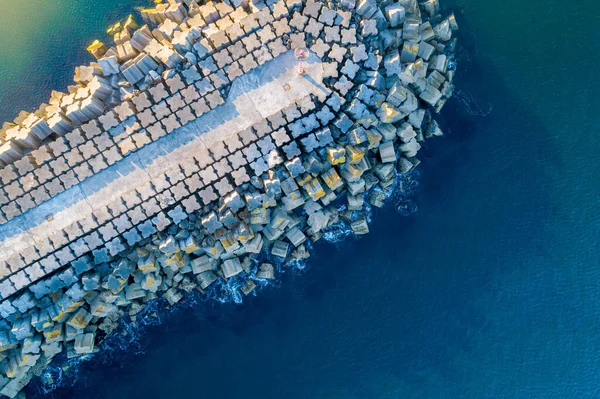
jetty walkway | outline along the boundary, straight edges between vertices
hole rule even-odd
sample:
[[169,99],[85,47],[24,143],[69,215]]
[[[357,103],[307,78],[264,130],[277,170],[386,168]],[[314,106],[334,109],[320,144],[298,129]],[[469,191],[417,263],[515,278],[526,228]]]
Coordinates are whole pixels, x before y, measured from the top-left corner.
[[[223,1],[170,0],[140,12],[147,25],[139,26],[131,16],[110,28],[113,43],[108,46],[96,40],[88,49],[96,61],[75,69],[74,84],[65,93],[53,92],[48,102],[32,112],[22,112],[0,130],[0,395],[23,397],[22,388],[64,349],[69,358],[93,353],[126,313],[133,318],[148,302],[163,296],[171,305],[180,301],[185,293],[235,281],[242,294],[252,293],[258,280],[276,278],[279,264],[309,257],[306,241],[317,241],[330,226],[346,222],[357,235],[368,233],[366,205],[381,207],[398,175],[407,173],[419,164],[417,154],[426,138],[443,134],[434,118],[451,95],[454,72],[449,66],[458,27],[453,15],[440,17],[438,0],[383,2],[372,0],[343,0],[329,3],[299,0],[259,1],[237,0]],[[258,253],[279,261],[256,262]],[[301,49],[308,59],[295,57]]]

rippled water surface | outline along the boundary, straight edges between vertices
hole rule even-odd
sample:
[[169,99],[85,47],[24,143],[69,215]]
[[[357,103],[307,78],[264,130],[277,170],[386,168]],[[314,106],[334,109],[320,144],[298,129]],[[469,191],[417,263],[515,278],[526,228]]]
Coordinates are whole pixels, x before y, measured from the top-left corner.
[[[600,108],[598,70],[598,6],[592,1],[529,0],[521,1],[441,0],[456,13],[461,28],[456,95],[441,114],[446,137],[427,143],[413,203],[406,205],[419,210],[406,216],[389,207],[373,210],[370,236],[320,243],[308,263],[285,271],[280,281],[238,304],[207,301],[199,295],[170,311],[149,309],[142,329],[123,326],[119,335],[107,344],[113,348],[62,373],[55,367],[52,377],[60,386],[45,395],[48,384],[37,383],[29,388],[28,398],[155,398],[240,397],[263,398],[592,398],[600,396],[600,345],[598,322],[600,315],[599,193]],[[5,121],[22,107],[33,107],[48,97],[50,88],[64,88],[71,78],[73,66],[87,59],[82,48],[111,22],[139,3],[109,0],[18,1],[0,0],[0,115]],[[330,234],[333,241],[343,234]]]

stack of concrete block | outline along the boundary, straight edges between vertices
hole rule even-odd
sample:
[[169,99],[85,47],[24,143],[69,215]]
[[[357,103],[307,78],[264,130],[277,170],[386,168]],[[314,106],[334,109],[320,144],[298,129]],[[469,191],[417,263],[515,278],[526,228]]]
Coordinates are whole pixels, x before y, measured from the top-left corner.
[[[229,103],[227,95],[231,83],[296,47],[308,47],[326,65],[325,91],[308,97],[229,137],[211,139],[201,151],[179,160],[175,168],[151,174],[131,191],[94,206],[90,215],[36,238],[35,245],[21,247],[11,256],[0,260],[0,313],[8,327],[0,331],[0,349],[8,355],[4,374],[10,381],[0,388],[0,392],[14,397],[29,380],[31,367],[47,362],[64,348],[71,357],[95,352],[99,337],[114,330],[124,311],[134,318],[144,305],[162,295],[173,306],[195,287],[204,292],[217,285],[247,295],[256,291],[258,280],[273,280],[280,266],[304,259],[309,255],[307,241],[315,241],[344,222],[357,235],[368,233],[368,207],[382,207],[394,186],[395,179],[418,165],[417,154],[425,138],[443,134],[433,118],[452,93],[452,34],[458,28],[455,18],[438,19],[438,1],[385,3],[368,0],[342,2],[343,10],[323,3],[287,0],[241,9],[237,3],[171,1],[141,12],[151,26],[138,27],[131,18],[110,30],[115,42],[111,49],[98,42],[89,48],[98,62],[75,70],[75,84],[64,93],[54,92],[48,104],[33,114],[23,114],[3,130],[0,199],[0,234],[3,224],[64,192],[72,193],[89,177],[111,173],[122,160],[138,162],[137,151],[169,134],[178,135],[181,127]],[[255,254],[273,256],[272,262],[253,266]]]

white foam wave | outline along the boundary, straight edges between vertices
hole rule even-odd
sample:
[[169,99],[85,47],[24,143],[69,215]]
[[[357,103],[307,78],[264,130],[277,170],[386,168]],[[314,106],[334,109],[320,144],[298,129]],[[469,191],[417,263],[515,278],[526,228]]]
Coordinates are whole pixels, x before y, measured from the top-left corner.
[[354,235],[354,234],[349,224],[345,222],[340,222],[335,224],[328,227],[323,233],[322,239],[330,243],[338,243],[349,237]]

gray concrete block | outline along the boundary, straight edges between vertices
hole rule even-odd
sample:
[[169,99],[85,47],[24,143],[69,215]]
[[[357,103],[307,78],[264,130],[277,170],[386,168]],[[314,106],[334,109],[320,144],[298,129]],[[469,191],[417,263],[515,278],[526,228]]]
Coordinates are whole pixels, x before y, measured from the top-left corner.
[[199,168],[196,162],[192,157],[181,162],[179,165],[183,174],[187,177],[191,176],[199,171]]
[[34,282],[38,280],[46,275],[45,271],[39,263],[34,263],[26,268],[25,271],[26,272],[28,276],[30,281]]
[[[40,184],[38,180],[37,179],[37,170],[33,170],[35,171],[28,173],[24,176],[19,179],[19,181],[22,187],[24,192],[28,192],[32,190],[34,188],[39,186]],[[8,199],[7,197],[6,200]]]
[[119,124],[119,120],[117,119],[116,115],[113,111],[109,111],[99,117],[98,120],[101,125],[103,130],[106,131],[117,126]]
[[245,37],[241,40],[247,53],[250,53],[261,46],[261,43],[256,33],[252,33]]
[[0,180],[4,186],[5,185],[8,184],[19,176],[16,170],[13,165],[8,165],[1,169],[0,170]]
[[194,193],[204,186],[200,177],[198,174],[195,174],[191,176],[185,181],[185,183],[190,193]]
[[305,32],[312,35],[314,37],[319,37],[324,28],[324,24],[319,22],[314,18],[309,18],[309,21],[305,29]]
[[167,134],[164,128],[161,123],[156,123],[147,127],[147,131],[149,134],[152,140],[155,141]]
[[210,109],[210,108],[206,102],[206,100],[202,98],[197,101],[192,103],[191,107],[197,118],[204,114],[211,110]]
[[192,111],[191,107],[187,106],[183,108],[176,112],[176,115],[180,122],[182,126],[183,126],[197,118],[196,117]]
[[66,161],[66,159],[62,156],[61,156],[50,162],[49,165],[52,169],[55,175],[58,176],[66,171],[70,168]]
[[168,226],[172,224],[172,222],[163,212],[159,212],[152,220],[152,222],[158,231],[162,231],[166,229]]
[[289,23],[290,26],[294,28],[298,31],[302,31],[305,27],[308,21],[308,16],[302,15],[299,11],[295,11]]
[[150,126],[151,125],[156,122],[157,119],[155,118],[154,114],[150,108],[148,108],[143,111],[137,115],[137,116],[140,121],[141,126],[146,127]]
[[16,202],[22,213],[26,212],[30,209],[34,208],[36,205],[32,196],[28,193],[25,194],[25,195],[17,199]]
[[184,107],[186,104],[182,97],[180,93],[175,93],[175,94],[166,100],[168,104],[170,109],[174,112]]
[[116,232],[117,230],[120,234],[128,230],[132,227],[133,227],[131,222],[128,217],[127,214],[122,214],[124,215],[119,216],[114,219],[113,218],[112,224],[114,225]]
[[253,161],[262,156],[262,155],[258,147],[255,143],[252,143],[242,150],[243,153],[248,161]]
[[217,90],[205,95],[205,99],[208,105],[211,109],[214,109],[220,105],[223,104],[224,100],[220,94]]
[[144,109],[149,108],[152,104],[150,100],[150,95],[149,97],[148,92],[143,91],[133,97],[131,101],[139,113],[140,112],[144,110]]
[[184,89],[185,85],[182,80],[180,75],[176,73],[173,77],[169,78],[165,81],[166,85],[171,93],[174,94],[180,90]]
[[261,175],[269,169],[269,167],[266,161],[262,158],[259,158],[254,161],[250,163],[250,167],[254,172],[256,176],[260,176]]
[[[30,284],[31,282],[28,277],[24,270],[21,270],[16,273],[12,275],[9,279],[13,285],[16,290],[18,291],[22,289],[26,286]],[[15,307],[18,307],[16,301],[13,301],[13,305],[15,305]],[[19,309],[22,313],[28,309],[22,309],[24,310]]]
[[80,163],[84,160],[83,156],[77,148],[74,148],[64,154],[63,155],[64,158],[68,166],[72,168],[74,166]]
[[253,14],[249,14],[248,16],[244,18],[240,21],[240,25],[244,31],[248,34],[258,29],[259,28],[259,24],[257,20]]
[[151,109],[153,113],[158,120],[161,120],[166,117],[172,113],[172,110],[170,109],[166,100],[164,100],[159,102],[155,105],[151,107]]
[[216,189],[220,196],[224,196],[232,191],[233,189],[227,178],[222,178],[214,184],[215,189]]
[[131,139],[137,149],[140,149],[151,142],[152,141],[147,132],[147,131],[144,130],[139,132],[132,135]]
[[201,208],[201,206],[195,196],[190,196],[182,201],[182,205],[186,212],[189,214]]
[[151,198],[147,201],[142,204],[143,210],[148,217],[151,217],[159,213],[162,208],[162,207],[158,200],[158,197],[155,198]]
[[173,194],[174,197],[176,201],[179,201],[186,197],[190,195],[190,194],[185,185],[184,182],[180,182],[170,188],[170,190]]
[[168,214],[169,218],[176,224],[180,224],[183,220],[187,219],[188,215],[180,205],[168,212]]
[[244,73],[240,65],[237,61],[235,61],[226,67],[225,66],[225,71],[229,80],[232,81],[236,78],[243,75]]
[[84,160],[86,160],[97,154],[98,152],[97,148],[94,145],[93,141],[90,140],[79,146],[78,148]]
[[38,166],[40,166],[54,159],[54,157],[49,147],[50,146],[45,145],[31,152],[31,155]]
[[157,230],[153,224],[150,220],[149,220],[137,226],[138,230],[142,236],[142,237],[146,238],[157,232]]
[[291,31],[291,27],[290,27],[288,19],[284,18],[273,22],[272,27],[273,27],[275,31],[275,35],[278,37],[282,36],[285,34],[289,34]]
[[238,136],[244,145],[247,145],[254,141],[258,139],[257,135],[255,133],[252,129],[248,128],[238,133]]
[[23,195],[24,191],[19,181],[13,181],[13,182],[4,187],[4,188],[6,195],[10,201],[12,201],[22,195]]
[[63,233],[67,235],[68,241],[71,241],[75,240],[82,235],[83,232],[82,232],[81,228],[78,223],[73,223],[63,229]]
[[106,248],[111,256],[115,256],[122,252],[126,249],[125,244],[125,242],[119,237],[117,237],[106,243]]
[[129,219],[133,225],[137,225],[145,220],[146,220],[146,216],[142,209],[142,206],[135,206],[127,212],[127,215]]
[[177,119],[176,115],[174,114],[173,114],[161,120],[166,132],[169,133],[173,132],[173,131],[181,126],[180,122]]
[[243,154],[239,151],[237,151],[237,152],[229,156],[228,159],[233,169],[238,169],[242,166],[247,164],[247,160],[243,157]]
[[80,238],[70,244],[69,243],[69,247],[75,256],[76,257],[80,257],[86,253],[90,251],[90,249],[85,242],[83,238]]
[[224,158],[213,164],[213,167],[217,175],[217,176],[222,177],[232,171],[232,167],[228,164],[227,158]]
[[235,23],[225,28],[225,32],[231,43],[235,43],[246,35],[246,33],[243,29],[241,25],[237,23]]
[[158,84],[148,89],[148,93],[149,93],[152,99],[152,102],[155,104],[159,103],[160,101],[168,97],[169,95],[164,84],[162,83],[158,83]]
[[219,69],[222,69],[233,62],[234,61],[229,53],[227,49],[223,49],[213,54],[213,56],[215,63]]
[[218,160],[222,158],[227,156],[229,153],[223,142],[218,142],[214,144],[213,145],[209,150],[213,159]]
[[355,79],[356,74],[360,68],[357,64],[350,60],[346,60],[346,61],[343,67],[340,71],[347,76],[351,80]]
[[234,171],[231,174],[232,177],[236,186],[239,186],[249,181],[250,179],[246,170],[243,166],[241,168]]
[[269,153],[272,150],[276,148],[274,143],[270,136],[265,136],[256,143],[257,145],[260,149],[262,154],[265,155]]
[[91,249],[95,249],[103,245],[103,241],[100,236],[98,232],[92,232],[83,238],[87,246]]
[[51,197],[53,197],[60,193],[64,191],[64,188],[61,182],[58,178],[55,178],[44,185],[45,188],[48,193]]
[[268,44],[267,46],[271,52],[271,53],[273,57],[277,57],[282,54],[289,50],[288,49],[284,44],[281,38],[277,38],[277,39],[269,43]]
[[89,165],[94,173],[98,173],[100,171],[104,169],[108,166],[107,162],[101,154],[91,158],[88,162]]
[[[9,279],[0,282],[0,297],[4,299],[7,298],[16,292],[17,290]],[[8,313],[11,309],[14,314],[16,311],[9,302],[5,301],[0,307],[0,312],[3,317],[7,317],[7,316],[12,313]]]
[[102,133],[101,126],[100,126],[98,121],[96,120],[92,120],[87,123],[81,126],[81,130],[86,139],[89,140],[98,135]]
[[214,190],[212,186],[208,186],[198,192],[198,194],[204,205],[207,205],[218,199],[217,195]]
[[105,132],[99,135],[93,139],[93,141],[98,150],[102,152],[114,145],[114,142],[110,134]]
[[142,240],[142,237],[137,229],[135,229],[135,228],[123,233],[123,237],[126,241],[129,246],[133,246],[137,243]]
[[108,242],[118,235],[118,232],[113,224],[109,222],[109,223],[99,227],[98,231],[102,238],[104,242]]
[[67,142],[64,138],[60,137],[55,140],[48,143],[48,146],[52,152],[55,158],[59,157],[61,155],[69,149]]
[[105,158],[108,165],[112,165],[122,159],[123,157],[120,153],[117,146],[114,146],[104,151],[103,154]]

